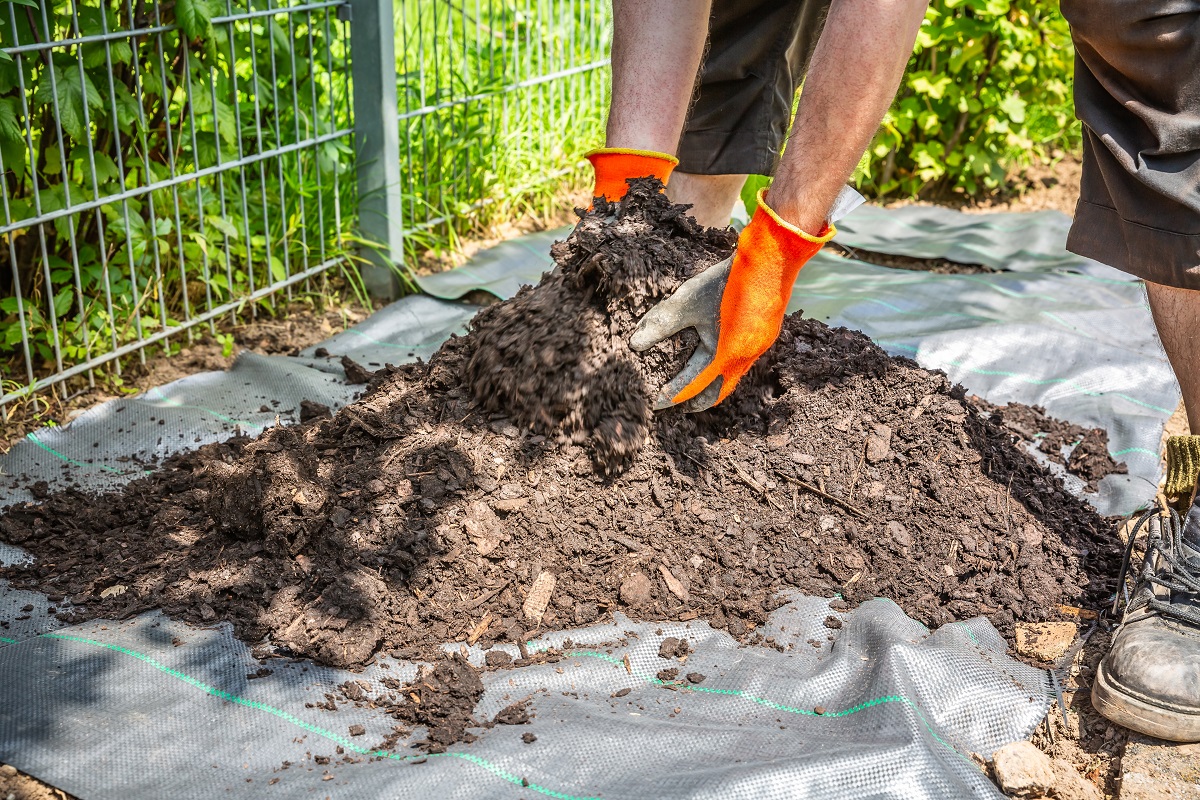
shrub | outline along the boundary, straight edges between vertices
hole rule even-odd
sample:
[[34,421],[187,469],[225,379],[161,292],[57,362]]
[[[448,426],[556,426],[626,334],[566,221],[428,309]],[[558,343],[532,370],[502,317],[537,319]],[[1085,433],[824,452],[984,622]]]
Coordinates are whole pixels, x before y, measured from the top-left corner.
[[1074,117],[1071,90],[1074,53],[1068,28],[1055,0],[934,0],[928,9],[899,94],[855,175],[859,189],[869,195],[934,195],[957,191],[973,194],[1001,186],[1009,170],[1049,158],[1056,150],[1074,150],[1080,146],[1080,127]]

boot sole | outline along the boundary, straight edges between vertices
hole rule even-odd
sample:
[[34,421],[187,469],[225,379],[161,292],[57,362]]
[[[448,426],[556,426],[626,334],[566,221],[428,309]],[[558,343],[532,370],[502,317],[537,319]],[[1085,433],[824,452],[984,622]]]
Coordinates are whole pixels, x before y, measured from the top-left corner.
[[1200,742],[1200,713],[1185,713],[1149,703],[1129,693],[1118,683],[1107,677],[1103,661],[1097,671],[1091,694],[1093,707],[1107,719],[1131,730],[1165,740],[1180,742]]

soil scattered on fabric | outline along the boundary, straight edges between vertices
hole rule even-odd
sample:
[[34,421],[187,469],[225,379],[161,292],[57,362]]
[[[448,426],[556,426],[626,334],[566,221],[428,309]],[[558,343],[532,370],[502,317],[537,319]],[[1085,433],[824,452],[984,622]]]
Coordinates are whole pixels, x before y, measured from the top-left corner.
[[427,730],[426,740],[415,745],[429,752],[443,752],[451,745],[461,741],[469,743],[477,738],[466,729],[480,726],[473,716],[476,705],[485,691],[478,671],[462,655],[454,654],[423,668],[417,678],[404,688],[401,704],[394,707],[394,716],[413,725],[425,726]]
[[1115,461],[1108,450],[1108,433],[1102,428],[1088,428],[1048,416],[1043,407],[1012,403],[1002,407],[992,405],[977,397],[971,397],[972,402],[979,408],[989,410],[1003,426],[1017,436],[1020,441],[1033,444],[1052,461],[1066,468],[1068,472],[1083,480],[1088,492],[1097,492],[1099,480],[1111,474],[1128,474],[1126,463]]
[[[67,490],[0,516],[0,540],[27,548],[37,560],[0,571],[15,586],[54,595],[59,619],[125,618],[158,607],[177,619],[204,624],[227,620],[256,653],[306,657],[338,667],[359,667],[380,653],[435,662],[433,698],[467,709],[475,684],[437,649],[443,642],[524,643],[532,633],[607,620],[617,610],[638,619],[704,620],[750,644],[786,589],[856,601],[884,595],[929,627],[983,614],[1008,637],[1015,622],[1059,619],[1061,605],[1093,605],[1109,594],[1121,549],[1108,523],[1015,445],[1012,432],[941,375],[887,354],[858,333],[790,316],[777,342],[724,405],[702,414],[649,413],[650,395],[690,351],[686,334],[643,355],[624,344],[641,313],[701,268],[728,255],[734,239],[728,231],[703,231],[646,181],[618,205],[601,204],[554,253],[558,267],[539,286],[482,312],[469,335],[449,340],[430,362],[375,372],[362,398],[330,417],[312,408],[305,423],[200,448],[116,493],[94,496]],[[431,724],[455,734],[462,715],[425,711]]]
[[831,252],[844,257],[880,266],[906,270],[955,275],[962,274],[990,274],[1000,272],[1001,270],[980,264],[967,264],[944,259],[931,259],[880,253],[841,245],[835,242],[831,242],[826,246]]

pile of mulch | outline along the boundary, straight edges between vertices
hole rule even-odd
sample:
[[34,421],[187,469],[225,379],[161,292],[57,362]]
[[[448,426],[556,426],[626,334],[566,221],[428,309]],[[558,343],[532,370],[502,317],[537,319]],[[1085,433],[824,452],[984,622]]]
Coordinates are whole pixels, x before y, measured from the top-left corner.
[[637,317],[689,276],[728,255],[735,241],[729,231],[704,231],[646,182],[617,205],[600,204],[554,252],[557,267],[541,284],[481,313],[468,336],[452,339],[427,363],[376,372],[363,397],[340,412],[187,453],[119,492],[97,496],[67,490],[0,516],[0,539],[30,550],[37,561],[0,571],[13,586],[46,592],[61,619],[121,618],[159,607],[175,618],[206,625],[225,619],[258,653],[295,654],[340,667],[359,667],[382,651],[404,658],[430,658],[444,641],[519,642],[537,630],[566,628],[607,619],[617,610],[641,619],[705,620],[750,643],[786,589],[856,601],[884,595],[930,627],[983,614],[1008,636],[1015,622],[1056,619],[1062,604],[1092,605],[1111,593],[1120,548],[1108,524],[1019,448],[1008,428],[973,404],[945,376],[884,353],[861,334],[791,315],[775,345],[723,406],[701,414],[650,413],[651,393],[688,355],[688,333],[641,356],[625,345]]

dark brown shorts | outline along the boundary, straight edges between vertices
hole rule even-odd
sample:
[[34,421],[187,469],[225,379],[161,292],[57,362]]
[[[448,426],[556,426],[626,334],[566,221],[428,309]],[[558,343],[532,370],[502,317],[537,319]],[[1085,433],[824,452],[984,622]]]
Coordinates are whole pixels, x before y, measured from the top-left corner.
[[1076,49],[1075,86],[1076,112],[1083,124],[1084,159],[1081,194],[1066,248],[1152,282],[1183,288],[1200,289],[1200,0],[1061,0],[1061,10],[1071,25]]
[[697,96],[689,114],[679,148],[679,171],[694,174],[772,174],[777,165],[790,120],[793,102],[824,21],[830,0],[714,0],[708,47],[699,75]]

